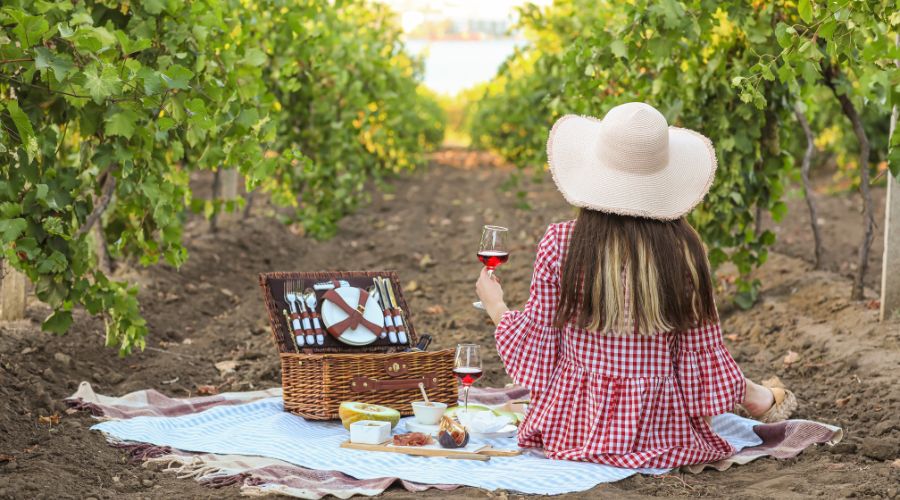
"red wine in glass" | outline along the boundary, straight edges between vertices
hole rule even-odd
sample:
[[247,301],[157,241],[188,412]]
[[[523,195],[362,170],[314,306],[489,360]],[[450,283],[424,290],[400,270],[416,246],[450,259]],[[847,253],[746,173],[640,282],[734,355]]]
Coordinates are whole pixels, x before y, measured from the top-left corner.
[[480,346],[473,344],[459,344],[456,349],[453,372],[463,385],[464,395],[464,403],[465,411],[468,412],[468,395],[470,386],[482,376],[483,371],[480,353]]
[[[508,228],[491,225],[484,225],[482,235],[477,255],[480,262],[483,264],[490,274],[499,266],[507,262],[509,257],[508,244]],[[481,301],[473,302],[473,306],[480,309],[485,309]]]
[[462,367],[460,368],[455,368],[453,371],[455,375],[462,385],[466,386],[470,386],[483,376],[483,371],[481,368],[469,367]]
[[508,251],[490,250],[477,252],[478,258],[485,267],[492,270],[507,262],[509,255]]

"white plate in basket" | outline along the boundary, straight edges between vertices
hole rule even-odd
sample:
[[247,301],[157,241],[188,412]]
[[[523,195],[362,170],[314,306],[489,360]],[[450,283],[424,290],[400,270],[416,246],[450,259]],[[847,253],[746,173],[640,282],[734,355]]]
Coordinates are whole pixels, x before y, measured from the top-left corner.
[[[384,324],[383,312],[377,300],[369,295],[365,304],[364,318],[379,327],[379,332],[372,332],[361,324],[354,328],[349,328],[342,333],[338,340],[346,344],[354,346],[362,346],[370,344],[376,340]],[[326,329],[346,319],[349,315],[338,306],[330,301],[324,300],[322,304],[321,316]],[[352,307],[359,303],[361,288],[341,286],[333,290],[343,298],[346,303]]]

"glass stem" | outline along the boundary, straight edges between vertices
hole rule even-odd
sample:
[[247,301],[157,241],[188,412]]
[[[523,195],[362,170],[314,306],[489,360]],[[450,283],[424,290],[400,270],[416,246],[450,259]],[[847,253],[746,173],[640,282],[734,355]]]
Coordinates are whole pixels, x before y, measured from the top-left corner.
[[464,405],[465,411],[467,414],[468,410],[468,403],[469,385],[464,385]]

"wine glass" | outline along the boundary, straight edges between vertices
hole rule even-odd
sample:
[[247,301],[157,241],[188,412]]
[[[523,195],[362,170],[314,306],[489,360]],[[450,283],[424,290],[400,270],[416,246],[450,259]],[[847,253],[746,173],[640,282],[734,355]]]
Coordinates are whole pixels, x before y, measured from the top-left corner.
[[[480,262],[487,268],[489,275],[492,275],[494,270],[501,265],[507,262],[509,257],[508,244],[508,228],[491,225],[484,225],[481,240],[477,256]],[[473,306],[480,309],[485,309],[481,301],[473,302]]]
[[456,349],[455,361],[453,370],[454,374],[463,386],[464,392],[464,407],[467,414],[468,409],[468,399],[469,387],[477,381],[483,374],[482,364],[480,350],[480,346],[473,344],[459,344]]

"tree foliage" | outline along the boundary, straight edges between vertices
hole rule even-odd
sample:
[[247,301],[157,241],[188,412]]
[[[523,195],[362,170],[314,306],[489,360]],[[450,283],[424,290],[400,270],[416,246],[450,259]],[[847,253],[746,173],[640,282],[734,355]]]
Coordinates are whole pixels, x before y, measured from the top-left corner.
[[[793,118],[796,100],[816,101],[817,94],[799,92],[798,76],[806,72],[809,80],[816,80],[818,65],[799,64],[790,57],[809,57],[818,45],[791,25],[809,16],[831,31],[819,58],[835,59],[834,65],[848,67],[862,49],[871,62],[863,75],[855,75],[839,86],[852,86],[853,80],[866,89],[857,98],[883,111],[889,82],[897,92],[896,72],[891,77],[879,62],[894,55],[884,38],[890,32],[896,33],[897,15],[890,13],[894,2],[832,1],[828,4],[846,4],[834,23],[825,19],[836,12],[805,1],[788,1],[632,0],[627,2],[575,0],[560,0],[543,9],[530,5],[521,10],[521,24],[533,43],[510,57],[484,92],[468,122],[474,143],[492,148],[522,168],[545,166],[545,141],[550,126],[559,116],[569,113],[602,116],[609,108],[627,101],[645,101],[660,109],[672,125],[695,129],[710,137],[716,146],[719,165],[715,182],[705,202],[689,216],[709,246],[712,265],[733,262],[743,277],[764,261],[776,235],[759,227],[760,212],[768,211],[776,221],[785,216],[787,206],[782,200],[786,183],[796,175],[795,158],[800,158],[807,143],[804,134]],[[757,283],[740,278],[736,300],[747,307],[756,299]],[[840,26],[854,26],[854,48],[839,47],[845,38]],[[832,114],[826,119],[815,115],[816,123],[833,119],[840,108],[833,103],[816,107]],[[781,70],[781,63],[790,59],[790,70]],[[851,134],[840,137],[846,142],[853,138]]]
[[290,0],[200,0],[193,2],[146,0],[141,2],[20,0],[2,3],[0,42],[0,234],[5,258],[31,278],[38,298],[54,308],[42,327],[58,334],[67,330],[76,304],[105,317],[108,346],[117,346],[122,354],[144,345],[145,321],[141,318],[134,285],[112,280],[99,270],[88,237],[91,224],[100,224],[114,255],[150,265],[162,259],[177,267],[188,257],[181,237],[188,208],[210,215],[223,207],[213,201],[195,200],[188,185],[191,171],[236,168],[244,175],[248,190],[261,189],[281,203],[295,207],[295,217],[314,235],[329,236],[336,221],[362,199],[365,180],[415,166],[442,135],[441,112],[433,100],[418,89],[421,63],[405,54],[390,12],[362,1]]

